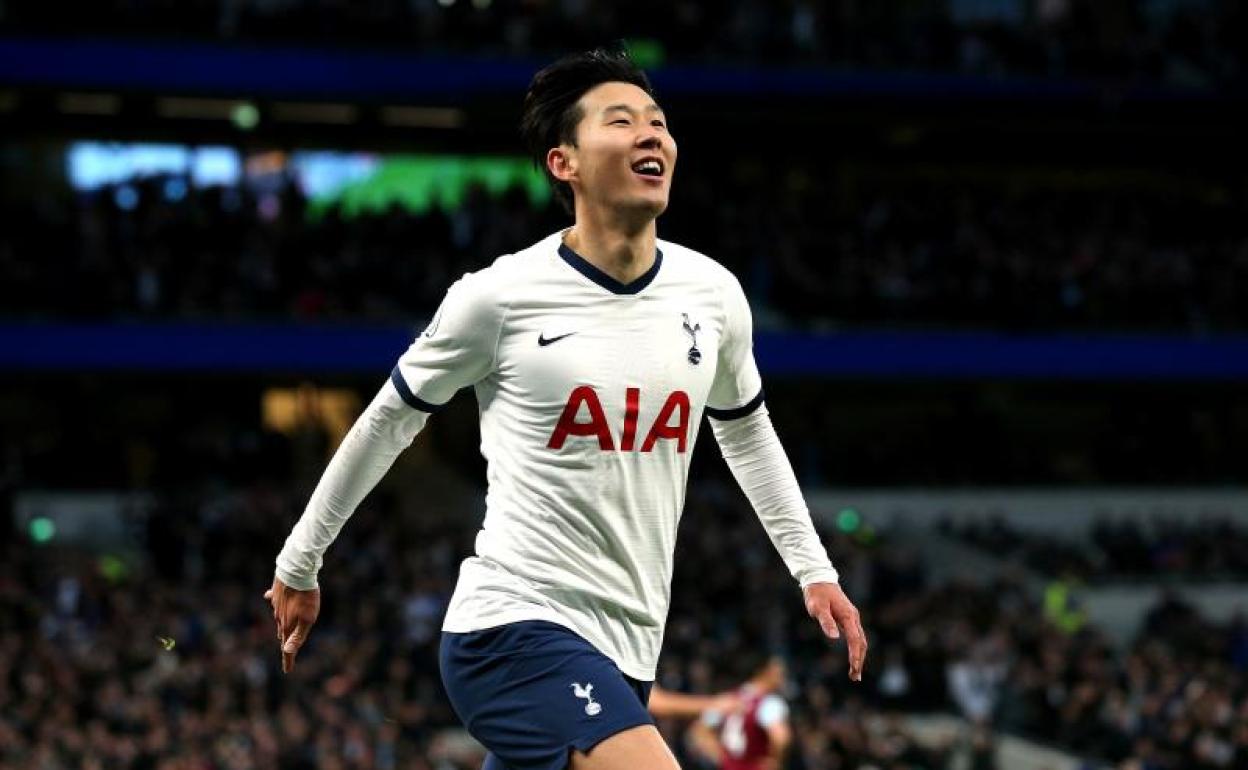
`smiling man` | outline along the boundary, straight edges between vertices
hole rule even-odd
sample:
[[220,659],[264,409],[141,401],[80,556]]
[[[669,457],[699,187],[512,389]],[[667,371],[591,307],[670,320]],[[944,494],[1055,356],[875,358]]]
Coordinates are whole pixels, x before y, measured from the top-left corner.
[[320,609],[316,578],[324,553],[352,512],[437,409],[463,387],[474,386],[480,409],[481,449],[488,462],[487,513],[472,556],[464,560],[443,628],[440,665],[446,689],[462,721],[489,750],[486,769],[669,770],[678,766],[646,711],[667,615],[674,550],[692,451],[703,413],[707,415],[726,460],[804,594],[806,608],[829,637],[847,636],[850,678],[859,680],[867,648],[857,611],[840,588],[764,406],[761,381],[752,352],[750,310],[738,282],[726,269],[695,251],[657,239],[656,220],[667,206],[678,150],[646,76],[621,54],[594,51],[565,58],[536,74],[525,99],[521,133],[575,224],[454,283],[429,328],[412,344],[339,448],[277,559],[276,576],[270,591],[285,670],[290,669]]

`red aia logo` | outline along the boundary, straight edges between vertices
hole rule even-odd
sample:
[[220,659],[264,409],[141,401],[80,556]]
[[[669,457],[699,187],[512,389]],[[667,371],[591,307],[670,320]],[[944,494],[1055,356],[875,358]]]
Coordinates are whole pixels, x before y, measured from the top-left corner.
[[[597,394],[592,387],[582,385],[572,391],[547,446],[551,449],[561,449],[569,436],[596,437],[602,451],[611,451],[616,449],[613,437]],[[651,452],[659,439],[676,439],[678,453],[686,452],[690,407],[688,395],[680,390],[670,393],[641,444],[640,452]],[[624,424],[619,447],[620,451],[633,451],[635,446],[640,395],[640,388],[627,388]],[[583,405],[588,409],[588,420],[581,421],[577,419]],[[674,412],[678,414],[675,426],[670,424]]]

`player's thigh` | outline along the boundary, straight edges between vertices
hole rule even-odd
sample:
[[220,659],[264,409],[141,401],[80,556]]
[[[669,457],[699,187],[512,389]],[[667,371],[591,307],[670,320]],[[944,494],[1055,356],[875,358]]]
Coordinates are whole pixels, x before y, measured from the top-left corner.
[[573,770],[637,770],[641,768],[648,770],[680,770],[679,765],[663,738],[653,725],[639,725],[614,734],[598,743],[587,752],[573,751],[569,767]]

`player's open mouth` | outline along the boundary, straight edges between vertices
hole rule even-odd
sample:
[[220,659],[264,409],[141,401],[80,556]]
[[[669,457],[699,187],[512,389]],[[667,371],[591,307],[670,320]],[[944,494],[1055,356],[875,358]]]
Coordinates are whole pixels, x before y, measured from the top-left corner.
[[632,170],[636,173],[643,176],[658,178],[662,177],[664,173],[664,166],[662,160],[654,157],[648,157],[637,161],[632,166]]

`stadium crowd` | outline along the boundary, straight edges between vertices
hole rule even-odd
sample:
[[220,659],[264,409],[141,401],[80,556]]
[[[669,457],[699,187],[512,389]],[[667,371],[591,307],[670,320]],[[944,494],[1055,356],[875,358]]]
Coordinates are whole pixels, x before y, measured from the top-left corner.
[[[265,591],[279,546],[319,474],[330,440],[311,426],[286,435],[254,428],[254,391],[223,375],[205,400],[202,381],[97,375],[13,375],[0,403],[0,768],[34,770],[137,768],[143,770],[352,769],[474,770],[481,762],[442,693],[436,668],[438,630],[460,558],[470,550],[482,478],[471,431],[432,427],[361,510],[327,558],[322,617],[293,674],[282,677]],[[935,582],[901,532],[823,533],[871,635],[872,655],[861,687],[846,682],[844,649],[825,643],[756,521],[704,446],[687,502],[660,681],[675,690],[713,694],[740,683],[742,649],[776,650],[789,660],[795,738],[787,770],[938,769],[969,749],[975,770],[992,769],[994,736],[1015,733],[1124,770],[1227,770],[1248,766],[1248,618],[1212,624],[1171,596],[1153,610],[1139,638],[1119,649],[1091,623],[1074,630],[1055,627],[1020,577],[1004,573],[991,583]],[[976,184],[916,173],[899,182],[862,181],[809,161],[768,168],[756,156],[682,178],[660,232],[724,261],[745,284],[761,327],[932,326],[1027,330],[1214,332],[1248,329],[1248,237],[1242,225],[1243,194],[1156,178],[1065,182],[1010,171]],[[453,0],[365,3],[295,0],[102,0],[65,12],[52,3],[0,2],[0,35],[71,34],[324,45],[543,57],[625,36],[652,62],[782,66],[1090,80],[1112,93],[1138,88],[1242,89],[1248,6],[1228,0],[867,3],[845,0],[605,3],[598,0]],[[314,216],[298,186],[197,188],[179,179],[147,178],[84,193],[42,185],[4,185],[0,201],[0,316],[5,320],[272,320],[403,323],[430,316],[452,279],[565,224],[553,205],[538,212],[518,189],[496,197],[475,188],[457,210]],[[1232,406],[1169,402],[1160,410],[1139,394],[1097,409],[1109,428],[1074,448],[1021,440],[1001,415],[1020,405],[962,396],[927,415],[918,398],[892,435],[843,440],[854,426],[837,404],[774,414],[803,481],[877,483],[1153,481],[1240,481]],[[1104,521],[1084,546],[1026,536],[996,522],[950,532],[1045,570],[1058,566],[1091,579],[1248,573],[1248,534],[1226,522],[1212,528]],[[18,525],[18,495],[33,488],[115,489],[120,484],[145,502],[132,543],[95,551]],[[955,711],[974,726],[965,737],[937,744],[919,740],[902,714]],[[702,768],[677,720],[660,723],[686,769]],[[771,384],[800,406],[827,384]],[[894,409],[875,383],[854,408]],[[463,398],[442,419],[472,422]],[[914,436],[942,436],[941,452]],[[0,164],[23,151],[4,145]]]
[[[735,270],[753,300],[760,324],[806,327],[902,325],[1045,330],[1057,329],[1211,331],[1248,328],[1248,239],[1239,223],[1239,204],[1141,187],[1088,190],[1034,186],[967,185],[917,180],[900,186],[861,185],[851,202],[839,197],[833,175],[793,166],[760,185],[760,169],[743,162],[715,173],[691,175],[677,186],[672,210],[660,226],[663,236],[706,252]],[[566,224],[553,205],[536,213],[518,188],[496,197],[476,188],[455,211],[418,214],[396,208],[347,220],[337,208],[322,217],[309,217],[309,204],[293,182],[274,192],[255,193],[250,187],[189,189],[176,200],[165,194],[167,179],[153,178],[90,193],[9,195],[0,213],[9,225],[0,232],[0,312],[9,317],[340,320],[394,321],[428,317],[453,279]],[[728,184],[738,194],[717,195]]]
[[1020,530],[997,516],[978,520],[943,521],[940,527],[944,532],[992,553],[1021,562],[1046,575],[1069,575],[1085,581],[1105,581],[1176,578],[1186,581],[1240,581],[1248,579],[1248,532],[1229,518],[1208,518],[1194,521],[1160,517],[1149,520],[1096,518],[1088,540],[1084,542]]
[[[38,544],[16,529],[14,492],[27,486],[20,465],[5,480],[0,554],[0,765],[33,770],[83,767],[206,770],[256,768],[468,768],[480,759],[464,746],[437,679],[435,650],[439,625],[460,558],[470,549],[478,493],[469,475],[443,463],[446,431],[422,439],[363,507],[326,559],[323,615],[293,675],[281,677],[271,616],[260,595],[271,579],[273,556],[323,462],[325,442],[314,435],[266,436],[222,420],[208,420],[174,439],[182,453],[144,461],[131,453],[132,479],[152,478],[154,501],[139,534],[141,559],[109,559],[56,541]],[[1092,625],[1068,634],[1049,624],[1021,582],[1006,574],[990,585],[932,582],[916,551],[889,532],[824,533],[847,585],[851,586],[871,634],[873,657],[862,687],[846,681],[844,649],[827,645],[803,611],[797,590],[723,468],[703,460],[685,510],[660,681],[675,690],[716,693],[742,680],[733,663],[745,648],[775,650],[789,658],[795,741],[788,768],[942,768],[959,746],[922,744],[898,716],[902,712],[954,710],[974,723],[975,767],[990,768],[994,731],[1021,734],[1126,768],[1205,770],[1244,767],[1248,757],[1248,621],[1215,627],[1178,604],[1156,608],[1146,631],[1128,650],[1114,650]],[[682,738],[682,724],[663,722],[664,732],[690,768],[701,767]]]
[[627,8],[601,0],[455,0],[355,3],[297,0],[195,0],[191,2],[113,0],[86,5],[67,15],[35,0],[0,5],[0,31],[12,33],[77,33],[339,46],[346,45],[517,55],[534,55],[585,48],[623,37],[648,41],[672,61],[827,65],[854,70],[883,69],[977,74],[1094,78],[1128,86],[1151,84],[1196,88],[1243,83],[1246,12],[1233,0],[1177,0],[1142,3],[1103,3],[1090,0],[995,0],[885,4],[835,0],[789,0],[779,3],[739,0],[728,5],[697,0],[631,3]]

